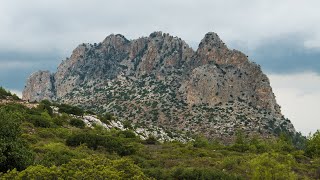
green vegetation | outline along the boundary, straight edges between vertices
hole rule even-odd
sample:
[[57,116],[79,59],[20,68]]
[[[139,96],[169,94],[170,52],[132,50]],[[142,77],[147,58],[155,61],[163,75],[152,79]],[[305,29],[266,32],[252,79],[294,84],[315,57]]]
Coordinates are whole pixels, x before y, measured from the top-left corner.
[[123,159],[111,160],[102,156],[93,156],[83,159],[74,159],[67,163],[62,165],[59,167],[55,166],[47,167],[40,165],[31,166],[24,170],[20,172],[13,170],[3,175],[2,179],[70,179],[72,176],[72,179],[143,179],[148,179],[137,165],[134,164],[131,160],[127,159]]
[[28,146],[21,137],[21,133],[20,124],[23,118],[22,114],[18,112],[14,111],[12,113],[11,108],[4,107],[0,107],[0,128],[1,126],[0,135],[0,171],[4,171],[15,168],[19,170],[22,170],[28,166],[32,163],[33,155],[31,151]]
[[105,113],[102,115],[98,115],[98,117],[102,122],[106,124],[110,124],[111,119],[112,120],[115,120],[115,116],[114,118],[113,114],[109,113]]
[[8,98],[8,97],[13,99],[14,100],[19,100],[20,99],[16,94],[12,94],[11,92],[6,90],[2,87],[0,85],[0,99],[4,99]]
[[76,118],[72,118],[70,121],[70,125],[75,126],[73,127],[84,128],[85,127],[85,123],[81,120]]
[[106,151],[112,153],[114,152],[122,156],[133,154],[134,154],[136,150],[134,144],[131,143],[131,140],[128,140],[124,138],[115,137],[108,133],[102,132],[94,132],[89,131],[85,132],[78,132],[68,137],[66,141],[66,145],[76,147],[82,145],[80,144],[85,144],[89,149],[97,150],[99,146],[100,147],[104,149]]
[[[93,128],[85,127],[82,121],[67,113],[71,109],[72,113],[81,114],[82,110],[63,105],[61,107],[66,107],[60,115],[53,113],[50,102],[42,101],[37,108],[30,109],[18,104],[12,104],[0,105],[0,179],[209,179],[316,179],[320,177],[320,130],[307,139],[299,139],[282,134],[277,138],[263,139],[259,137],[247,137],[240,132],[235,133],[237,137],[233,143],[225,145],[217,141],[209,140],[202,136],[194,137],[195,141],[186,143],[174,142],[159,143],[155,137],[151,136],[145,140],[141,140],[132,130],[121,131],[115,129],[107,130],[99,126]],[[111,115],[105,115],[107,121],[115,118]],[[299,146],[295,146],[294,142],[298,142]]]
[[311,136],[310,137],[308,143],[307,141],[306,153],[309,157],[313,157],[320,158],[320,132],[319,130]]
[[78,107],[65,104],[60,104],[62,105],[58,105],[59,109],[59,112],[62,113],[72,114],[76,115],[81,116],[84,114],[84,110],[82,110],[82,109]]

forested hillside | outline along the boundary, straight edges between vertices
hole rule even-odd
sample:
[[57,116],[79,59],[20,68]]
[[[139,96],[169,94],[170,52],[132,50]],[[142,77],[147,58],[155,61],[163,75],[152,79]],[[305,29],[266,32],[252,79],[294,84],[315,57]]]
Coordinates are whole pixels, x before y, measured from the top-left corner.
[[[1,179],[65,179],[69,178],[82,179],[318,179],[320,175],[320,131],[305,139],[301,136],[291,137],[282,134],[278,138],[262,139],[258,137],[246,137],[241,131],[237,132],[235,141],[231,144],[225,145],[213,139],[209,140],[199,135],[192,135],[193,140],[184,143],[176,141],[160,143],[155,137],[151,136],[143,140],[136,134],[131,126],[127,125],[124,130],[115,128],[107,129],[100,125],[89,127],[81,120],[77,118],[74,114],[81,116],[91,113],[76,107],[65,105],[53,104],[48,101],[42,101],[36,106],[32,108],[17,103],[13,101],[0,104],[0,163]],[[1,99],[11,99],[11,93],[1,90]],[[99,115],[105,118],[105,124],[114,117],[107,115]],[[53,107],[60,107],[58,112],[54,111]],[[9,93],[2,96],[4,92]]]

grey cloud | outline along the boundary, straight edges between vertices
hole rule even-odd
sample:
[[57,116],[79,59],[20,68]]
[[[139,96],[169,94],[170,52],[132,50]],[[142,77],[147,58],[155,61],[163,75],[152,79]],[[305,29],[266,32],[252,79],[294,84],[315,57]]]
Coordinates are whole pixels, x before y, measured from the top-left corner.
[[[314,0],[307,1],[293,0],[263,0],[259,1],[247,0],[240,1],[228,0],[223,1],[217,0],[165,0],[161,1],[139,0],[134,1],[116,0],[53,0],[41,1],[35,0],[25,1],[12,0],[0,2],[0,66],[4,69],[17,67],[19,77],[25,79],[31,70],[42,69],[49,69],[54,71],[57,65],[64,57],[69,56],[74,48],[79,44],[85,42],[93,43],[102,41],[108,34],[115,33],[123,34],[129,39],[133,39],[150,34],[153,31],[160,30],[180,37],[196,48],[197,44],[208,31],[215,31],[231,47],[243,50],[255,61],[259,63],[266,71],[280,73],[294,72],[307,70],[319,72],[318,53],[320,42],[320,24],[315,23],[320,19],[320,14],[317,9],[320,5],[320,1]],[[10,71],[1,71],[1,82],[18,87],[22,80],[18,81],[4,81],[5,77],[11,79]],[[282,38],[294,34],[299,34],[298,41],[296,37]]]
[[174,0],[153,1],[147,0],[128,1],[122,0],[109,0],[105,1],[99,0],[70,0],[66,1],[58,0],[38,1],[34,0],[26,1],[12,0],[0,3],[0,21],[2,25],[0,36],[2,40],[0,44],[1,48],[22,49],[45,49],[56,48],[62,50],[69,49],[82,42],[97,42],[109,33],[120,33],[130,38],[135,38],[148,34],[153,31],[160,30],[176,35],[188,41],[199,41],[206,32],[215,31],[227,42],[235,40],[248,41],[251,46],[255,46],[274,36],[290,33],[299,33],[304,34],[306,43],[312,40],[311,44],[316,45],[320,40],[320,25],[314,24],[320,17],[316,7],[320,7],[320,1],[312,0],[307,2],[295,0],[285,0],[281,1],[271,0],[254,1],[250,0],[237,1],[227,0],[223,1],[215,0]]
[[10,89],[22,90],[24,86],[26,78],[33,72],[42,69],[53,71],[55,71],[57,65],[66,57],[62,54],[56,53],[50,53],[32,52],[34,53],[26,52],[0,51],[0,85]]
[[308,48],[303,45],[303,39],[301,35],[297,34],[291,34],[285,36],[272,38],[263,42],[263,44],[253,48],[249,48],[247,44],[243,43],[232,43],[236,49],[240,49],[241,50],[248,55],[250,60],[256,62],[261,65],[264,70],[269,73],[274,73],[283,74],[304,72],[308,71],[313,72],[320,74],[320,49],[312,49]]

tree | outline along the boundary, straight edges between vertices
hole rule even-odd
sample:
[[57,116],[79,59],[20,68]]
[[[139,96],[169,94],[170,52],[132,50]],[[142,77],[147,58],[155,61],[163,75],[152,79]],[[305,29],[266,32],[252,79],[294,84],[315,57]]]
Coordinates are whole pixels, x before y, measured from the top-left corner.
[[320,132],[318,129],[313,135],[308,138],[306,149],[306,154],[310,157],[320,157]]
[[23,170],[24,169],[33,162],[33,153],[28,147],[25,142],[22,141],[21,136],[20,123],[21,125],[22,116],[20,113],[12,111],[7,111],[5,108],[1,107],[0,110],[0,167],[0,171],[3,172],[15,168],[19,170]]
[[50,116],[52,117],[53,115],[53,109],[51,108],[52,104],[49,100],[42,100],[39,104],[37,108],[38,109],[42,111],[47,111]]
[[265,153],[261,155],[260,155],[249,162],[249,166],[251,171],[251,178],[254,179],[281,179],[285,180],[296,179],[297,177],[295,173],[291,170],[291,167],[294,166],[295,161],[293,157],[290,155],[282,155],[278,153]]
[[208,146],[209,144],[208,140],[204,137],[202,136],[197,136],[195,139],[194,143],[193,141],[193,146],[197,148],[203,148]]
[[85,123],[81,120],[76,118],[72,118],[70,121],[70,125],[75,126],[73,127],[84,128],[85,127]]
[[59,108],[59,112],[62,113],[72,114],[80,116],[83,116],[84,112],[84,110],[76,106],[73,106],[65,104],[62,104],[58,106]]
[[154,145],[158,143],[158,142],[155,136],[151,135],[149,135],[149,136],[145,141],[146,144]]
[[236,136],[235,143],[229,148],[232,150],[240,152],[245,152],[249,150],[249,145],[246,140],[242,131],[237,131]]

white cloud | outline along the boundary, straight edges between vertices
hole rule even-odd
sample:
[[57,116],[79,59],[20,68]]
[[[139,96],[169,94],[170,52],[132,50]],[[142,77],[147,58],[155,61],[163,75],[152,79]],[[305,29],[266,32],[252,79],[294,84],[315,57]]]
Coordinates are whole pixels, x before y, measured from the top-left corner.
[[282,113],[291,120],[295,127],[297,131],[301,131],[304,135],[308,135],[310,132],[314,133],[318,129],[320,129],[320,114],[319,110],[320,94],[320,76],[315,73],[309,72],[304,73],[295,74],[287,75],[279,75],[273,74],[269,75],[270,80],[278,103],[282,108]]

